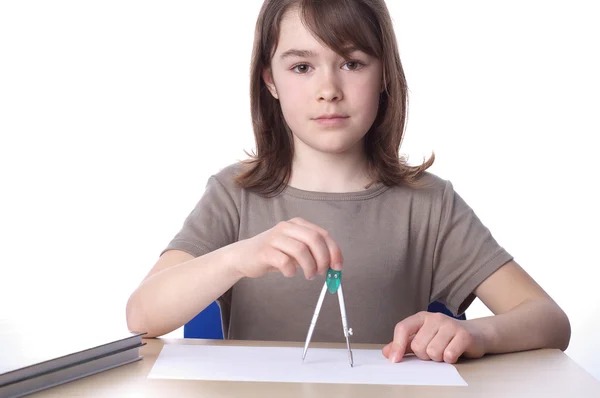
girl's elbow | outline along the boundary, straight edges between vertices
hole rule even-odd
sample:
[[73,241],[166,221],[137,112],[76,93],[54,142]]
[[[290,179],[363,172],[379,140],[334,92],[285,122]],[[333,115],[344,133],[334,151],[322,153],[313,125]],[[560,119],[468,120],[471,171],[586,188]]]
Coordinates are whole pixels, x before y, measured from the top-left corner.
[[164,330],[164,328],[158,328],[154,327],[149,319],[148,319],[146,310],[143,307],[136,299],[133,294],[129,299],[126,306],[126,321],[128,330],[133,333],[144,333],[143,338],[153,338],[161,336],[169,332],[169,330]]
[[128,330],[133,333],[147,333],[144,337],[149,337],[147,332],[148,326],[142,310],[138,302],[136,304],[135,295],[132,295],[129,299],[126,306],[126,321]]
[[566,351],[570,343],[571,333],[571,327],[570,322],[567,315],[565,313],[563,322],[564,326],[564,332],[563,343],[561,347],[561,351]]
[[554,330],[556,331],[556,348],[557,348],[565,352],[570,343],[571,333],[571,326],[570,321],[566,313],[562,309],[557,306],[556,318],[555,322],[555,326]]

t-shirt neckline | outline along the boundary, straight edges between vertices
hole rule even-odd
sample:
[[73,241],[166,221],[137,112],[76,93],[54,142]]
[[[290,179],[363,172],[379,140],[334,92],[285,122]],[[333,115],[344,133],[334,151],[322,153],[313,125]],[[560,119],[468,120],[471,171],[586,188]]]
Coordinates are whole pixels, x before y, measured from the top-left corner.
[[283,190],[283,194],[289,195],[298,198],[310,200],[325,201],[332,200],[330,201],[341,200],[364,200],[372,198],[379,195],[389,188],[389,187],[379,181],[366,189],[360,191],[342,192],[325,192],[304,190],[287,185]]

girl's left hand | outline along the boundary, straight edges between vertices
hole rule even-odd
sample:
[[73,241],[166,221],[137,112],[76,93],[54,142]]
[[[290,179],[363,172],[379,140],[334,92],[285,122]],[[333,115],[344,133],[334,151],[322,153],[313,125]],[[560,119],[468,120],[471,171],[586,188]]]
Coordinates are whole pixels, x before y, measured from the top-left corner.
[[412,352],[422,360],[431,360],[439,362],[455,363],[461,355],[471,358],[479,358],[485,354],[485,343],[482,331],[473,322],[457,320],[441,313],[433,313],[422,311],[403,320],[395,326],[393,341],[384,347],[382,351],[384,356],[392,362],[398,362],[407,353]]

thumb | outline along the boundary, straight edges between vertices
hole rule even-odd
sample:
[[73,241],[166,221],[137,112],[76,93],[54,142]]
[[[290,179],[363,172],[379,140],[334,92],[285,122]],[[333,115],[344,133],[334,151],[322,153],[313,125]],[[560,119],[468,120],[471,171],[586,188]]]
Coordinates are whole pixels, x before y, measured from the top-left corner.
[[389,343],[383,347],[382,352],[383,356],[387,358],[389,358],[390,352],[391,352],[392,342]]
[[[385,358],[389,358],[389,356],[392,350],[393,344],[393,342],[391,342],[382,348],[382,353]],[[415,335],[414,335],[409,338],[409,341],[406,347],[405,352],[406,354],[410,353],[414,353],[411,348],[411,343]]]

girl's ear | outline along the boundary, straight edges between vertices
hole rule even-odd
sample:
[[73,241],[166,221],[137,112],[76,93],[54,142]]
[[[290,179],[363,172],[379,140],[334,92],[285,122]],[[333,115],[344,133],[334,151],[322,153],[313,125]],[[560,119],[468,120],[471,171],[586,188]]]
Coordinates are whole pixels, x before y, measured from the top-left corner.
[[270,70],[270,69],[265,68],[262,72],[262,77],[267,87],[273,96],[274,98],[278,99],[277,91],[273,81],[272,74]]

